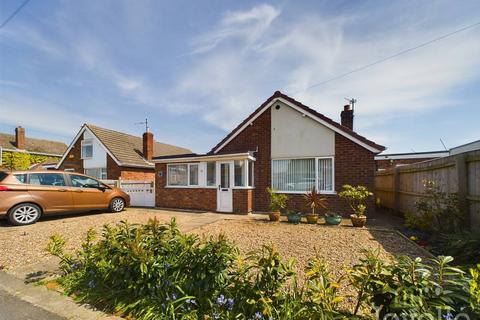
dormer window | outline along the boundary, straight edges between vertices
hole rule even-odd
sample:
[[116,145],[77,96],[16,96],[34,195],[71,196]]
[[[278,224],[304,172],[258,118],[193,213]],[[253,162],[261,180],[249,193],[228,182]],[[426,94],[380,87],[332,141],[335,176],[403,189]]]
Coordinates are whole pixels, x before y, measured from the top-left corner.
[[88,159],[92,158],[93,154],[93,147],[92,140],[90,139],[86,140],[83,140],[81,143],[81,158],[84,159]]

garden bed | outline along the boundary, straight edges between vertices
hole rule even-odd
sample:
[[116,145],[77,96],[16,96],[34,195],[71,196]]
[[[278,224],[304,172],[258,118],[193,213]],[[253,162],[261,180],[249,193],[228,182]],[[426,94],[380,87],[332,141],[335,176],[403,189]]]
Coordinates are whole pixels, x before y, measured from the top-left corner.
[[[425,260],[430,258],[421,250],[410,241],[402,237],[394,230],[378,228],[354,228],[346,225],[338,226],[313,225],[305,224],[293,225],[285,222],[277,223],[262,221],[245,221],[223,220],[192,231],[200,235],[206,236],[224,234],[227,238],[236,243],[243,254],[258,249],[263,245],[273,243],[277,248],[279,252],[284,259],[294,258],[296,262],[296,267],[300,282],[303,277],[303,272],[309,258],[314,257],[317,253],[328,263],[331,273],[337,277],[345,274],[345,269],[351,267],[364,257],[364,250],[379,250],[379,257],[386,261],[393,261],[397,256],[406,255],[412,257],[420,257]],[[353,294],[351,288],[342,287],[341,294]]]

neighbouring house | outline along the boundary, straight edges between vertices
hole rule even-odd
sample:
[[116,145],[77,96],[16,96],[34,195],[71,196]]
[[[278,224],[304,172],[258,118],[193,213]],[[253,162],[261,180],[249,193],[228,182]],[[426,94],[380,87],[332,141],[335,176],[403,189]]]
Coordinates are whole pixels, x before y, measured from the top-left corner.
[[480,150],[480,140],[475,141],[471,142],[458,146],[454,147],[448,150],[433,151],[425,152],[399,153],[383,154],[379,154],[375,156],[376,167],[378,171],[385,170],[399,166],[411,164],[426,161],[457,154],[476,150]]
[[79,172],[101,179],[118,180],[118,179],[129,180],[155,181],[154,165],[151,161],[154,156],[178,155],[179,154],[191,153],[191,150],[184,148],[154,141],[153,133],[148,131],[143,134],[143,138],[89,124],[84,124],[79,131],[64,154],[57,167],[61,170]]
[[15,128],[15,135],[4,133],[0,133],[0,168],[11,170],[25,170],[30,169],[41,170],[54,169],[56,165],[61,158],[67,147],[66,143],[61,142],[27,137],[25,133],[25,128],[19,126]]
[[375,156],[376,169],[379,171],[385,170],[399,166],[411,164],[426,161],[432,160],[437,158],[444,157],[449,155],[449,151],[432,151],[428,152],[422,152],[402,153],[380,154]]
[[[373,191],[375,167],[374,156],[386,149],[353,131],[353,110],[347,105],[341,113],[341,124],[336,122],[282,93],[277,91],[222,140],[209,153],[153,157],[156,164],[156,207],[178,208],[241,213],[269,211],[269,196],[265,188],[270,187],[289,196],[288,209],[306,212],[310,209],[304,203],[303,194],[315,187],[329,200],[329,210],[349,215],[347,207],[337,194],[345,184],[362,185]],[[373,196],[368,205],[372,208],[374,204]]]

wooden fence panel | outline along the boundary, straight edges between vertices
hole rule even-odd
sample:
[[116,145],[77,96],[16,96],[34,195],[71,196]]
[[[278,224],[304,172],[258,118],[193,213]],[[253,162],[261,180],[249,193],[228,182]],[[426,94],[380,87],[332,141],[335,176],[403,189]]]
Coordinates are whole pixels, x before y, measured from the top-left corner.
[[442,191],[449,193],[457,193],[459,197],[460,206],[469,216],[471,228],[476,230],[480,229],[480,150],[469,152],[394,168],[387,170],[377,172],[375,178],[375,193],[378,203],[382,206],[393,210],[399,213],[415,212],[415,206],[416,202],[425,197],[424,190],[424,181],[434,181],[439,184]]

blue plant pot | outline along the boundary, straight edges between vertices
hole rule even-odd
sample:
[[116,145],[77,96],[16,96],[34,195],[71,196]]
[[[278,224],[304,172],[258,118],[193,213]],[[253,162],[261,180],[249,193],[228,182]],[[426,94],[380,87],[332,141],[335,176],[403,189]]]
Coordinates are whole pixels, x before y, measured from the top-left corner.
[[300,223],[302,216],[299,214],[291,214],[287,215],[288,222],[291,223],[296,224]]
[[327,225],[339,225],[341,223],[342,219],[342,217],[340,216],[325,216],[325,221]]

